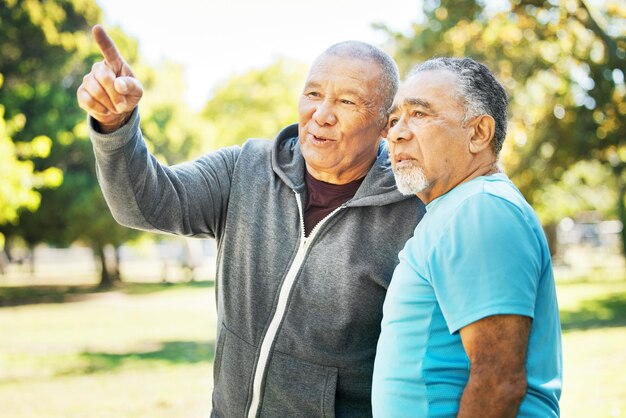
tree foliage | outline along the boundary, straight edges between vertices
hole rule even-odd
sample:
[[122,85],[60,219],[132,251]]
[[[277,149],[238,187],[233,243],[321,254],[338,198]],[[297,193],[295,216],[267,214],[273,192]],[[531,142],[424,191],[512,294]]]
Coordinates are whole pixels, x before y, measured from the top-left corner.
[[[5,106],[7,118],[23,120],[22,128],[13,134],[12,141],[16,149],[35,147],[40,138],[47,138],[48,153],[19,154],[20,163],[30,165],[37,171],[62,173],[63,184],[53,190],[48,184],[35,184],[41,197],[39,205],[31,205],[2,228],[8,234],[21,236],[31,245],[41,242],[59,245],[67,245],[80,239],[98,248],[102,239],[109,241],[117,229],[114,225],[102,236],[89,235],[84,223],[77,225],[81,218],[76,218],[74,207],[79,203],[87,210],[84,199],[96,186],[94,178],[93,159],[88,139],[84,113],[76,104],[75,91],[96,55],[89,33],[90,27],[101,19],[101,11],[93,0],[36,1],[30,0],[18,1],[2,0],[0,9],[1,33],[0,71],[5,75],[5,83],[0,92],[0,99]],[[107,271],[103,270],[103,279],[108,279]],[[95,197],[102,202],[102,196]]]
[[[600,162],[606,169],[593,171],[600,183],[610,175],[615,188],[612,213],[619,213],[622,220],[626,225],[626,213],[623,209],[624,169],[626,165],[626,87],[624,83],[626,68],[626,4],[616,0],[588,3],[582,0],[512,0],[500,2],[453,0],[425,0],[424,5],[424,19],[416,23],[409,34],[395,33],[386,29],[390,36],[389,45],[404,73],[416,63],[435,56],[469,56],[488,65],[506,88],[510,97],[510,113],[509,130],[503,153],[503,162],[507,172],[525,195],[538,209],[545,223],[556,221],[550,208],[556,201],[546,196],[556,192],[555,186],[577,195],[578,202],[585,197],[583,183],[563,179],[569,169],[580,170],[579,161]],[[563,215],[573,215],[582,207],[591,207],[593,199],[584,204],[560,205],[558,212]],[[609,213],[607,205],[600,206]]]
[[184,98],[184,92],[183,67],[176,63],[165,61],[154,67],[140,65],[138,74],[145,88],[145,93],[140,104],[140,108],[142,121],[141,125],[142,131],[147,140],[149,149],[163,162],[170,164],[178,163],[200,153],[206,145],[206,133],[209,128],[208,124],[195,112],[190,109]]
[[[75,48],[81,41],[77,39],[71,40],[66,37],[67,33],[56,29],[55,23],[60,19],[75,20],[77,16],[72,9],[50,2],[26,1],[20,2],[2,0],[0,6],[0,74],[0,148],[0,224],[17,223],[20,209],[34,211],[39,207],[41,196],[38,190],[44,187],[56,187],[62,182],[62,173],[58,168],[36,163],[49,156],[52,146],[52,132],[28,116],[32,112],[45,112],[49,108],[35,106],[42,97],[50,97],[49,103],[58,104],[60,90],[48,76],[49,71],[69,67],[64,55],[59,53],[64,47]],[[45,118],[54,120],[60,116],[53,110]],[[47,30],[33,30],[35,24]],[[50,65],[40,65],[45,61]],[[64,78],[70,73],[63,73]]]
[[[102,59],[90,32],[92,26],[102,20],[102,13],[94,0],[20,1],[0,0],[0,74],[4,74],[4,84],[0,89],[0,102],[4,106],[5,119],[0,125],[0,169],[11,174],[0,178],[0,230],[6,235],[18,235],[31,245],[42,242],[63,246],[79,241],[91,245],[102,260],[102,285],[110,284],[116,275],[116,265],[103,259],[106,245],[116,246],[137,236],[137,232],[118,225],[111,216],[96,181],[94,159],[88,135],[86,115],[76,104],[76,89],[93,63]],[[167,160],[184,159],[193,148],[198,149],[199,135],[182,100],[183,91],[168,91],[162,86],[170,84],[174,89],[182,85],[182,71],[166,63],[155,70],[141,61],[136,41],[115,27],[109,30],[120,50],[150,92],[143,102],[142,125],[155,141],[152,148]]]
[[268,138],[273,139],[280,129],[298,120],[297,110],[300,91],[306,75],[306,70],[304,65],[282,59],[265,68],[253,70],[241,75],[232,77],[216,89],[214,93],[203,109],[202,115],[210,124],[209,137],[213,138],[211,147],[215,148],[243,143],[247,138]]
[[[41,171],[35,171],[34,164],[27,158],[45,157],[50,153],[51,141],[47,136],[38,136],[26,144],[15,144],[12,139],[13,134],[23,128],[24,117],[17,115],[7,122],[4,118],[4,106],[0,105],[0,224],[17,221],[19,216],[19,210],[25,208],[32,211],[36,210],[39,205],[41,197],[36,189],[45,186],[51,187],[60,185],[62,178],[60,170],[51,168]],[[0,250],[3,246],[4,238],[0,233]]]

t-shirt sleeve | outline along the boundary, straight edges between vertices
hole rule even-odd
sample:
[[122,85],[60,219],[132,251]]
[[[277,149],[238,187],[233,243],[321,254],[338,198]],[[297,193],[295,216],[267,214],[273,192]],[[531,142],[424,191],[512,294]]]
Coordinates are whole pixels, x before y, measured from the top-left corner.
[[454,333],[473,322],[489,316],[501,314],[513,314],[533,317],[536,293],[542,265],[539,240],[524,213],[514,204],[502,198],[487,194],[479,194],[465,200],[443,228],[441,238],[430,255],[431,281],[450,332]]

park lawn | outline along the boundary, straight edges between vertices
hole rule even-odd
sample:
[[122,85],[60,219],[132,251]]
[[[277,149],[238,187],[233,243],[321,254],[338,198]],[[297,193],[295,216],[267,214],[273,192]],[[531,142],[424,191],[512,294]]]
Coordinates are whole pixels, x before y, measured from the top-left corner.
[[[209,416],[215,328],[214,289],[208,284],[161,285],[131,284],[122,290],[93,294],[72,290],[64,303],[33,303],[0,309],[0,418],[46,417],[51,418],[98,417],[153,418],[179,417],[192,418]],[[626,417],[626,282],[622,277],[607,279],[599,274],[579,280],[567,280],[558,282],[559,302],[562,310],[565,383],[561,406],[563,418],[601,418]],[[0,288],[0,300],[8,293],[16,290]],[[64,300],[58,295],[49,295],[42,300]],[[45,291],[38,289],[34,293],[39,299]]]
[[206,285],[169,285],[130,285],[127,290],[93,294],[79,294],[73,302],[34,304],[0,308],[0,417],[12,418],[35,417],[63,418],[86,417],[143,417],[148,418],[207,417],[210,412],[215,324],[213,288]]
[[562,418],[603,418],[626,417],[626,327],[620,327],[581,331],[566,332],[563,339],[564,357],[564,390],[561,402]]
[[564,386],[561,404],[563,418],[603,418],[626,417],[626,281],[623,276],[616,277],[599,272],[581,280],[557,281],[557,288],[563,329]]

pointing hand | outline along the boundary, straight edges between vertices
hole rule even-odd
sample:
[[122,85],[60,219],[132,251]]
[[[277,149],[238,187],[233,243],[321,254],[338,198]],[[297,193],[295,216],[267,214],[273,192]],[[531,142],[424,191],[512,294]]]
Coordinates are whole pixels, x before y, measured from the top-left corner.
[[100,25],[95,25],[92,30],[93,36],[105,60],[93,65],[91,72],[86,75],[77,91],[77,98],[80,107],[88,112],[100,125],[100,130],[105,133],[111,132],[124,125],[143,95],[143,88],[141,84],[135,77],[131,69],[120,54],[113,41]]

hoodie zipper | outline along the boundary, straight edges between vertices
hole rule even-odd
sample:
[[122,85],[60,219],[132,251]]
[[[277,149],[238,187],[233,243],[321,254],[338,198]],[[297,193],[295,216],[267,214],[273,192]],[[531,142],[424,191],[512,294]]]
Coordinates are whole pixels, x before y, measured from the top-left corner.
[[313,229],[309,237],[305,237],[304,214],[300,194],[294,190],[296,200],[300,218],[301,238],[298,250],[290,267],[279,292],[279,297],[274,315],[271,320],[266,333],[261,343],[260,354],[256,366],[253,383],[253,390],[252,399],[247,416],[249,418],[255,418],[258,413],[262,386],[265,373],[268,364],[270,353],[280,325],[284,317],[290,294],[299,271],[304,261],[306,253],[312,241],[322,225],[330,218],[340,210],[346,208],[345,204],[338,207],[320,221]]

